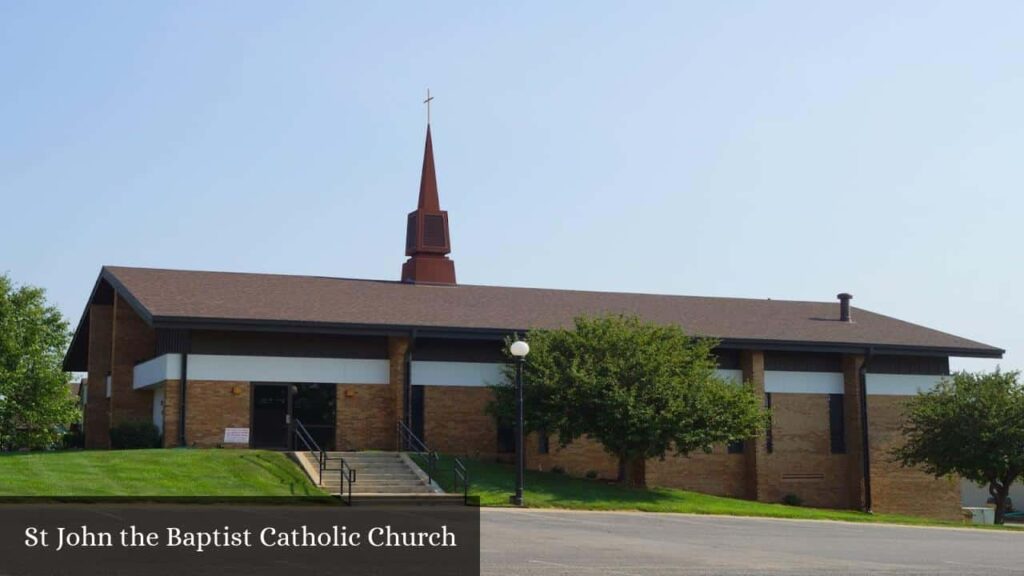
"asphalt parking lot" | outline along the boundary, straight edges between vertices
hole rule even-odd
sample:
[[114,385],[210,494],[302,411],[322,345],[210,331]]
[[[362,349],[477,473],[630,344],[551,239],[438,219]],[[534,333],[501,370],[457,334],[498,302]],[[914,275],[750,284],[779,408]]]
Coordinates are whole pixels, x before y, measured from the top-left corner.
[[482,575],[586,575],[739,574],[1024,574],[1024,532],[994,531],[970,529],[923,528],[848,523],[640,513],[483,509],[481,518],[482,536]]

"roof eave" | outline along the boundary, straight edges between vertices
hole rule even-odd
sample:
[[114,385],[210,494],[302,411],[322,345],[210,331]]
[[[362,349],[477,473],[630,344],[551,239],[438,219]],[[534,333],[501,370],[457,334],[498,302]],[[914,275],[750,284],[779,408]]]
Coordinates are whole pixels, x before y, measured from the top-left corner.
[[[88,325],[91,307],[102,282],[107,282],[115,290],[116,294],[122,296],[139,316],[149,325],[153,326],[153,316],[149,311],[105,265],[101,270],[93,286],[62,362],[62,368],[69,372],[83,372],[88,370],[88,366],[74,363],[71,358],[73,352],[80,346],[88,344]],[[82,338],[86,339],[83,344]]]
[[[364,335],[405,335],[414,332],[420,337],[483,339],[499,339],[514,333],[525,333],[529,329],[519,328],[442,327],[405,324],[371,324],[276,320],[159,316],[153,316],[151,325],[161,328],[221,330],[302,332],[323,333],[338,333]],[[994,347],[960,347],[897,345],[878,343],[844,343],[785,340],[718,338],[724,348],[859,354],[869,349],[878,354],[972,357],[1001,359],[1005,351]]]

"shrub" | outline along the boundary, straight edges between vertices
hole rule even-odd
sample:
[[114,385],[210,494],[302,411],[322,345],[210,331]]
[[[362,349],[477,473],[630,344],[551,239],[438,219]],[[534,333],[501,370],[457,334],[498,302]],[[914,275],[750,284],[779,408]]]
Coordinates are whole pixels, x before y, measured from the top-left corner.
[[161,441],[160,433],[154,424],[147,422],[125,422],[110,429],[111,448],[116,449],[133,449],[156,448],[160,447]]
[[585,477],[588,479],[595,479],[599,476],[598,475],[597,471],[593,470],[589,470],[585,473]]
[[793,506],[802,506],[803,502],[802,498],[796,494],[792,493],[787,493],[782,499],[782,503],[786,505]]
[[84,449],[84,433],[79,429],[74,429],[65,432],[62,441],[62,447],[65,449]]
[[551,473],[556,474],[563,474],[565,473],[565,469],[561,466],[556,465],[551,468]]

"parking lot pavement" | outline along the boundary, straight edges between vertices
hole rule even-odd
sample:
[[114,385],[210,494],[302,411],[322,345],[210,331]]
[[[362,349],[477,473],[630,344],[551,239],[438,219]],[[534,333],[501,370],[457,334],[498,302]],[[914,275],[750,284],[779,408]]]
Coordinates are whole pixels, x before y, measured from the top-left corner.
[[890,525],[644,513],[493,509],[481,510],[483,575],[613,575],[617,576],[679,574],[979,574],[996,575],[1024,574],[1024,533],[971,529],[912,527]]

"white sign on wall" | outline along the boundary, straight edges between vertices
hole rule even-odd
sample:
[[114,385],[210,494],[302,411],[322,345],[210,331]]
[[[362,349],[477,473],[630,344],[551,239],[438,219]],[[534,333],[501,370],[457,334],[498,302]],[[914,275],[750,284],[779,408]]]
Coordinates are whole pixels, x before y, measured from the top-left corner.
[[224,444],[249,444],[250,428],[226,428],[224,434]]

